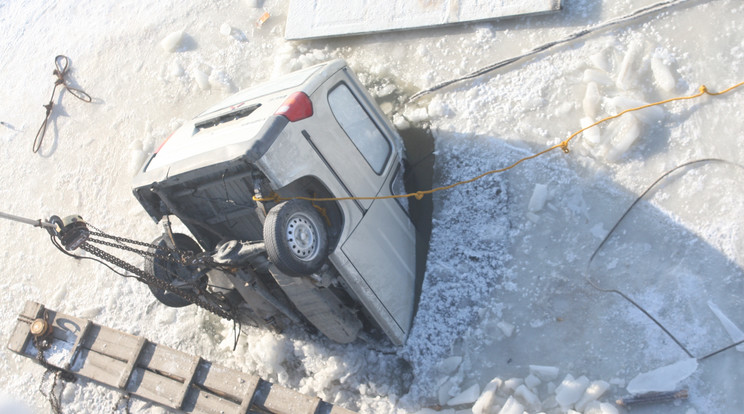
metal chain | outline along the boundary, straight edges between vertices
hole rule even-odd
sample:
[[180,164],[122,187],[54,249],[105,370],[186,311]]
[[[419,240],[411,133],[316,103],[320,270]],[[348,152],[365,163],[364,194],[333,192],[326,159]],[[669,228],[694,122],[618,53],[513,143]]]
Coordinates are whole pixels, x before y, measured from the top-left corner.
[[[221,304],[219,299],[212,299],[210,294],[206,292],[200,295],[186,290],[182,290],[174,287],[169,283],[137,267],[102,250],[86,242],[80,246],[80,249],[100,258],[105,261],[110,263],[135,275],[143,282],[151,286],[166,290],[223,318],[230,320],[239,320],[239,316],[236,310],[231,308],[226,303]],[[116,247],[127,247],[121,246],[113,245]]]
[[[107,238],[113,240],[119,244],[117,244],[97,239],[90,239],[87,241],[135,253],[142,256],[147,256],[182,265],[191,265],[204,264],[209,265],[213,264],[211,257],[204,256],[200,255],[196,252],[152,244],[122,237],[110,235],[103,232],[92,225],[87,224],[98,232],[91,232],[89,236]],[[164,250],[168,253],[164,255],[145,250],[141,250],[125,245],[129,244],[146,247],[155,251]],[[181,257],[180,261],[177,257]]]
[[112,414],[118,412],[119,408],[123,403],[123,409],[125,414],[131,414],[130,408],[131,404],[131,394],[127,392],[128,393],[122,393],[119,399],[116,403],[112,409]]
[[[62,407],[60,398],[65,386],[65,381],[60,382],[60,371],[47,370],[42,377],[42,379],[38,391],[47,398],[48,401],[52,410],[56,414],[63,414]],[[43,390],[44,383],[46,382],[49,374],[54,372],[54,379],[48,393]],[[61,387],[57,393],[55,391],[61,382]]]
[[[101,237],[111,239],[117,242],[122,243],[127,243],[141,246],[151,248],[159,248],[159,246],[149,243],[112,235],[103,232],[99,229],[89,223],[85,223],[90,227],[98,231],[95,232],[90,232],[90,236]],[[176,248],[172,250],[177,250]]]
[[[163,255],[150,251],[137,249],[126,245],[109,242],[103,240],[88,238],[87,243],[94,243],[127,251],[140,255],[159,259],[179,264],[192,264],[187,260],[179,260],[174,256],[188,257],[190,256],[189,252],[182,251],[177,249],[172,249],[161,246],[150,245],[152,248],[160,250],[167,249],[169,254]],[[176,253],[176,255],[170,254],[171,253]]]

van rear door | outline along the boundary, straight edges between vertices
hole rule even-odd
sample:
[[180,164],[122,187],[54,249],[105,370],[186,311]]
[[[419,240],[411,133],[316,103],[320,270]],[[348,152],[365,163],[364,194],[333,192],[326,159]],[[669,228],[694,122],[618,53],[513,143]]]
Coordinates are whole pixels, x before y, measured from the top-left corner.
[[[383,133],[374,117],[370,115],[368,105],[365,105],[365,97],[343,69],[338,72],[312,95],[316,116],[328,117],[314,124],[319,126],[317,131],[309,131],[306,137],[321,155],[338,178],[342,181],[351,197],[365,197],[376,196],[382,186],[394,152],[393,144]],[[364,210],[368,209],[373,202],[369,200],[358,200],[357,205]]]

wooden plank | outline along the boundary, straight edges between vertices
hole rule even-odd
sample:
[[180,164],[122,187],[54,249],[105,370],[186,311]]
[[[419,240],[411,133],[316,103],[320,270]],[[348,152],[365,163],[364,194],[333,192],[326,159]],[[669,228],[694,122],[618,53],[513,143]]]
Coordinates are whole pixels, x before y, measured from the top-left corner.
[[28,319],[29,321],[33,321],[33,320],[42,316],[45,309],[44,305],[36,302],[30,301],[26,301],[24,305],[24,309],[19,316],[19,317]]
[[144,337],[139,337],[139,338],[134,350],[128,360],[125,368],[122,372],[117,387],[121,389],[125,388],[131,376],[133,370],[138,360],[142,350],[144,346],[147,341]]
[[143,398],[174,409],[180,409],[177,400],[182,386],[182,382],[158,374],[139,367],[133,370],[131,378],[127,386],[126,391],[139,396]]
[[225,399],[197,387],[192,387],[187,398],[182,408],[183,411],[191,413],[218,414],[228,414],[235,413],[238,406],[235,402]]
[[8,349],[22,355],[29,341],[31,340],[30,327],[33,321],[43,315],[45,308],[43,305],[32,301],[26,301],[23,310],[19,315],[17,319],[17,322],[10,336],[8,344]]
[[7,348],[11,351],[16,353],[23,354],[26,345],[30,339],[30,324],[24,321],[19,320],[15,326],[10,336]]
[[85,325],[90,322],[87,320],[59,313],[55,311],[47,309],[46,313],[48,317],[48,321],[54,328],[53,336],[70,344],[74,344]]
[[260,378],[257,376],[251,376],[250,380],[251,382],[245,384],[244,393],[242,397],[242,401],[236,413],[237,414],[246,414],[250,408],[253,403],[255,392],[257,388]]
[[252,398],[260,379],[258,376],[247,374],[218,365],[204,360],[198,369],[193,382],[213,393],[236,402],[243,402]]
[[184,381],[179,395],[181,395],[177,401],[177,408],[181,409],[185,400],[187,393],[190,391],[195,374],[199,365],[201,361],[201,357],[195,355],[192,359],[191,366],[189,369],[189,373],[185,378],[184,376]]
[[[337,406],[333,405],[328,412],[330,414],[354,414],[356,413],[352,411],[342,407]],[[323,403],[329,405],[331,404],[325,403]]]
[[84,348],[81,351],[76,364],[72,366],[70,372],[89,378],[95,381],[113,388],[117,387],[122,372],[125,368],[126,364],[123,362],[105,355]]
[[74,364],[79,352],[81,346],[83,341],[87,334],[92,324],[89,320],[85,320],[85,321],[73,345],[69,361],[65,364],[64,368],[68,371],[73,364]]
[[150,370],[158,372],[182,383],[188,380],[191,374],[190,369],[193,356],[158,344],[148,343],[143,348],[138,365],[145,366]]
[[95,324],[90,328],[90,332],[84,342],[84,347],[125,362],[129,361],[132,355],[138,348],[140,341],[140,337]]
[[[125,390],[136,396],[161,405],[176,409],[180,407],[187,412],[202,413],[234,413],[239,404],[191,386],[185,404],[177,401],[177,397],[184,384],[175,380],[147,370],[142,367],[136,367],[133,372]],[[120,380],[120,373],[126,369],[126,364],[114,358],[86,349],[82,349],[78,360],[82,363],[74,373],[84,376],[104,385],[116,387]]]
[[281,414],[315,414],[320,404],[321,400],[317,397],[311,397],[286,388],[282,386],[262,381],[259,387],[260,391],[256,393],[254,400],[255,405],[272,413]]
[[115,389],[123,389],[135,396],[169,408],[191,413],[219,414],[226,413],[249,413],[252,408],[280,414],[315,414],[320,409],[323,413],[348,414],[352,412],[324,402],[316,397],[310,397],[277,385],[262,380],[257,376],[233,370],[161,345],[150,343],[144,338],[113,330],[88,321],[46,309],[41,305],[28,301],[8,342],[8,349],[35,360],[37,350],[29,344],[29,328],[32,321],[38,316],[46,315],[53,328],[51,339],[52,346],[43,353],[49,364]]

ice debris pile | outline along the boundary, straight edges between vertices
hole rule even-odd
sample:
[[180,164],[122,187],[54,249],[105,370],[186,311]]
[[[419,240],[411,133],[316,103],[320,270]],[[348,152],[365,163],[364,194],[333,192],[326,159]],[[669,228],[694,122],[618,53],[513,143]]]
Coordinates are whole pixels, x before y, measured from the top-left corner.
[[[581,129],[586,128],[605,117],[616,114],[631,108],[642,106],[654,101],[671,97],[677,87],[677,82],[671,68],[671,59],[668,51],[659,48],[649,53],[650,46],[639,40],[631,41],[624,54],[613,48],[608,48],[591,56],[589,67],[584,71],[583,78],[586,87],[582,103],[584,115],[580,120]],[[591,128],[584,132],[582,141],[597,155],[611,162],[616,162],[629,150],[643,132],[644,126],[650,126],[663,121],[666,112],[659,105],[633,112],[628,116],[622,117],[608,126],[605,131],[598,127]],[[648,79],[652,85],[644,84]]]
[[483,390],[476,384],[455,395],[450,395],[447,380],[440,389],[439,403],[450,408],[438,411],[428,408],[420,410],[416,414],[446,414],[463,413],[484,414],[522,414],[526,412],[542,412],[548,414],[555,413],[616,414],[620,412],[613,403],[600,400],[612,384],[602,380],[591,380],[585,376],[575,377],[568,373],[559,383],[559,368],[550,366],[529,365],[529,374],[524,378],[513,378],[504,380],[497,377],[484,386]]
[[[502,282],[504,261],[508,256],[506,249],[509,224],[506,214],[508,188],[504,179],[493,176],[466,186],[459,186],[447,191],[435,193],[433,197],[440,210],[434,212],[430,247],[416,320],[406,344],[398,354],[412,363],[414,374],[418,379],[412,386],[408,398],[413,400],[435,396],[438,386],[434,381],[441,370],[437,363],[451,355],[458,342],[475,323],[494,289]],[[435,143],[437,174],[434,186],[445,185],[474,176],[479,169],[493,167],[501,162],[500,148],[476,137],[462,137],[458,139],[440,140]],[[467,229],[468,243],[452,244],[453,235],[462,233]],[[469,203],[475,196],[488,198],[489,203]],[[485,154],[490,155],[487,163],[472,162]]]

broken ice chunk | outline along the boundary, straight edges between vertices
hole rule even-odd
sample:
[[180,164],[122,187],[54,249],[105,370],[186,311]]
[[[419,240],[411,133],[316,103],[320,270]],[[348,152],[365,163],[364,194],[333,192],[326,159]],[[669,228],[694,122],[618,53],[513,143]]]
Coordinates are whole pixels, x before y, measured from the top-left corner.
[[519,401],[524,403],[527,406],[533,409],[535,409],[541,406],[541,402],[538,396],[527,388],[525,385],[521,385],[515,390],[514,395]]
[[606,54],[604,50],[599,52],[594,54],[595,55],[590,56],[590,60],[595,67],[602,70],[606,72],[610,72],[611,66]]
[[[584,138],[586,142],[592,145],[596,145],[601,142],[601,138],[599,126],[598,125],[591,128],[587,129],[582,133]],[[581,129],[587,128],[595,123],[593,119],[589,117],[584,117],[580,119],[580,123]]]
[[529,365],[530,373],[535,375],[544,381],[549,381],[557,378],[559,371],[559,367],[536,365]]
[[594,381],[588,386],[583,395],[577,403],[576,401],[575,408],[580,411],[583,411],[590,402],[598,400],[607,389],[609,389],[609,383],[601,380],[597,380],[599,381]]
[[670,365],[658,368],[648,372],[639,374],[629,382],[626,388],[631,394],[640,394],[650,392],[674,391],[679,382],[687,378],[697,369],[698,365],[697,359],[693,358],[688,358]]
[[599,111],[600,102],[601,98],[599,92],[598,87],[596,82],[588,82],[584,98],[582,103],[585,115],[591,118],[595,118]]
[[227,23],[223,23],[220,27],[219,31],[220,31],[221,34],[225,36],[229,36],[232,34],[233,28]]
[[441,381],[441,385],[438,391],[438,399],[440,405],[446,405],[447,401],[451,399],[453,395],[452,391],[457,385],[457,380],[451,377],[446,377]]
[[211,85],[209,81],[209,76],[205,73],[199,69],[195,69],[193,75],[195,81],[199,88],[203,90],[207,90],[210,89]]
[[184,70],[180,63],[176,61],[173,61],[169,66],[169,70],[170,74],[174,77],[179,77],[183,75],[184,75]]
[[614,83],[611,77],[605,72],[599,70],[593,69],[585,69],[583,76],[583,81],[587,83],[592,82],[606,86],[613,85]]
[[491,412],[493,407],[497,402],[496,393],[503,382],[498,376],[489,382],[483,389],[483,391],[476,401],[472,408],[473,414],[486,414]]
[[613,146],[607,153],[606,158],[610,161],[615,162],[619,160],[622,156],[633,144],[640,135],[640,129],[639,122],[633,117],[628,117],[620,120],[620,126],[619,126],[616,134],[612,137]]
[[660,58],[654,57],[651,60],[651,67],[655,82],[663,90],[668,92],[673,90],[675,86],[675,80],[669,67],[662,62]]
[[[584,411],[580,411],[586,414],[619,414],[619,410],[613,404],[609,403],[596,401],[591,401],[593,402],[588,403]],[[574,411],[574,413],[578,414],[580,412]]]
[[484,388],[481,394],[475,402],[472,408],[472,414],[485,414],[490,413],[492,408],[496,402],[496,392],[503,382],[500,378],[496,377],[491,380]]
[[532,212],[536,212],[541,210],[544,206],[547,200],[548,196],[548,189],[547,185],[543,184],[536,184],[533,190],[533,193],[528,204],[528,211]]
[[510,396],[502,408],[499,412],[499,414],[524,414],[524,406],[517,401],[514,397]]
[[537,386],[539,386],[540,385],[542,381],[535,375],[531,373],[526,377],[525,378],[525,385],[531,389],[532,390],[536,390]]
[[504,321],[497,322],[497,326],[502,332],[506,337],[510,337],[513,333],[514,329],[514,325]]
[[439,371],[443,374],[450,374],[456,370],[462,361],[462,357],[458,356],[453,356],[448,358],[447,358],[440,362],[439,367]]
[[503,391],[506,393],[511,393],[517,389],[517,388],[525,382],[522,378],[510,378],[503,382],[501,389]]
[[408,120],[413,123],[418,123],[423,122],[427,120],[429,116],[426,108],[407,108],[404,112],[404,117]]
[[174,52],[180,45],[183,39],[184,35],[184,30],[179,30],[171,33],[161,40],[160,46],[164,51],[169,52]]
[[635,71],[636,62],[642,50],[642,46],[636,42],[630,45],[620,65],[616,82],[618,88],[626,90],[630,88],[635,82],[637,75]]
[[411,127],[411,125],[405,117],[398,113],[397,113],[393,115],[393,123],[395,127],[399,130],[403,130],[407,129]]
[[[646,124],[654,124],[663,119],[665,112],[659,105],[650,107],[631,112],[637,119]],[[618,113],[628,109],[635,108],[647,105],[649,104],[643,101],[625,96],[618,96],[612,99],[611,103],[616,109]]]
[[478,398],[480,394],[480,388],[478,384],[475,384],[470,387],[456,396],[447,401],[447,406],[454,406],[458,405],[474,403]]
[[226,73],[220,69],[216,69],[211,72],[209,76],[208,80],[211,86],[220,88],[224,91],[230,93],[235,91],[235,87]]
[[[708,306],[718,318],[723,326],[726,330],[730,336],[733,342],[738,342],[744,340],[744,334],[721,310],[716,304],[711,301],[708,301]],[[736,346],[736,350],[740,352],[744,352],[744,344]]]
[[589,384],[589,379],[583,375],[577,379],[575,379],[568,373],[561,383],[556,389],[556,399],[562,409],[566,410],[572,407],[583,395]]
[[147,155],[140,149],[134,149],[131,151],[130,158],[129,169],[132,174],[136,174],[142,166],[144,162]]

